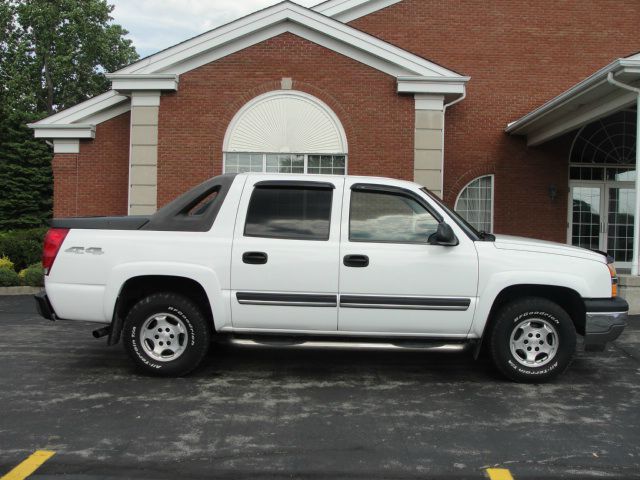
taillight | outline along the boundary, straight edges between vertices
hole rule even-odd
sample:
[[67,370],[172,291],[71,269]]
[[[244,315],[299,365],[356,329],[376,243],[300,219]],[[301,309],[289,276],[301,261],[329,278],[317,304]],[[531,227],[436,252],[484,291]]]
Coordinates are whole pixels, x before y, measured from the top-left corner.
[[42,260],[45,275],[49,274],[56,257],[69,231],[69,229],[57,228],[52,228],[47,232],[44,241]]
[[608,268],[610,273],[611,279],[611,297],[617,297],[618,293],[618,278],[617,274],[616,269],[613,263],[608,263]]

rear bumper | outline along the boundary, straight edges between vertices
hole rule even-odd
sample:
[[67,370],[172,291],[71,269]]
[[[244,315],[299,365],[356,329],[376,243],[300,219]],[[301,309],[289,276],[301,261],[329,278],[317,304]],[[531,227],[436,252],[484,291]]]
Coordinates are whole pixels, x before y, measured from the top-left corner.
[[619,298],[610,298],[606,299],[584,299],[586,312],[585,335],[585,349],[589,351],[603,351],[607,343],[616,339],[620,336],[627,324],[629,306],[625,299]]
[[39,314],[46,319],[52,320],[56,320],[56,315],[47,296],[46,292],[44,290],[33,296],[36,302],[36,306]]

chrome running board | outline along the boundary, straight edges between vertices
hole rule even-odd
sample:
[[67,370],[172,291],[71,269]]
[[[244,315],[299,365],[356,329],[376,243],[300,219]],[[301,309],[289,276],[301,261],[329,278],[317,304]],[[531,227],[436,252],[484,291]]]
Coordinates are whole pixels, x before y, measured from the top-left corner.
[[471,344],[468,342],[446,343],[437,341],[407,341],[394,343],[386,342],[377,342],[338,340],[308,340],[297,338],[288,339],[284,338],[272,339],[267,336],[263,338],[242,338],[232,337],[228,338],[228,342],[233,345],[243,347],[281,348],[290,349],[327,349],[350,350],[374,350],[422,352],[458,352],[463,351]]

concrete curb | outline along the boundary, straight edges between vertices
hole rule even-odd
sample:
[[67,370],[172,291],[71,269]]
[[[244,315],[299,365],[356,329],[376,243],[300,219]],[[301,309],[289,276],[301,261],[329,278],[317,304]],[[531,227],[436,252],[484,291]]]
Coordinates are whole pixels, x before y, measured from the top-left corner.
[[18,286],[12,287],[0,287],[0,296],[13,295],[32,295],[37,293],[41,291],[44,287],[19,286]]

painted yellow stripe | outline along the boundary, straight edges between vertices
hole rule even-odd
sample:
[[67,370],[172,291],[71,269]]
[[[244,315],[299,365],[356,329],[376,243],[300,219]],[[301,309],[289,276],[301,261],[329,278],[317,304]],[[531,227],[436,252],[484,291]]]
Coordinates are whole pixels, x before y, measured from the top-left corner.
[[486,470],[486,471],[490,480],[514,480],[509,470],[500,468],[490,468]]
[[55,452],[46,450],[37,450],[30,456],[1,478],[0,480],[23,480],[32,474],[45,462],[55,454]]

